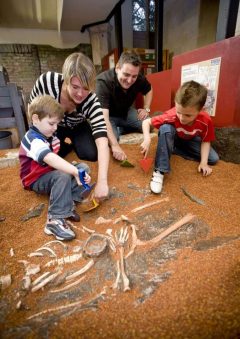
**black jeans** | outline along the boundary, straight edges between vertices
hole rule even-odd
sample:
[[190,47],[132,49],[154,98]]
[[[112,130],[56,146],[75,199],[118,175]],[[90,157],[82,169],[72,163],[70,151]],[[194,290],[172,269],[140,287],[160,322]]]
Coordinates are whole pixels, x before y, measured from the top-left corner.
[[[60,150],[58,155],[64,158],[67,154],[73,150],[75,151],[79,159],[90,161],[97,161],[98,156],[96,144],[92,134],[92,130],[91,127],[87,121],[84,121],[76,127],[72,129],[66,127],[58,126],[57,135],[60,140]],[[64,139],[68,138],[71,140],[71,144],[66,143]]]

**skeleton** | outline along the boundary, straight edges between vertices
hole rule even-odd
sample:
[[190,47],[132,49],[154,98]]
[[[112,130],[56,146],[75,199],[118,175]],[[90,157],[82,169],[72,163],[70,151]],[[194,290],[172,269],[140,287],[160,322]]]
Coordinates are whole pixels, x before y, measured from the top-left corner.
[[[188,214],[178,221],[171,225],[165,230],[151,240],[145,241],[138,239],[136,231],[137,227],[133,224],[131,222],[128,216],[122,215],[118,218],[112,221],[113,226],[114,225],[123,221],[127,225],[131,224],[130,226],[132,233],[130,252],[124,257],[124,249],[129,237],[128,226],[119,230],[119,232],[115,232],[115,239],[112,233],[112,229],[107,229],[106,234],[102,234],[101,236],[106,238],[112,251],[117,252],[118,257],[116,261],[117,271],[116,279],[112,286],[114,289],[119,288],[120,281],[122,284],[122,289],[124,292],[130,290],[130,284],[129,279],[125,273],[124,260],[134,253],[134,250],[138,247],[144,250],[159,243],[162,239],[171,233],[190,221],[195,217],[190,214]],[[51,256],[56,256],[43,267],[48,267],[54,265],[62,265],[74,262],[82,258],[82,253],[65,256],[61,258],[58,258],[54,251],[48,247],[49,244],[55,242],[61,244],[65,249],[66,245],[59,241],[55,240],[45,244],[28,257],[34,256],[34,254],[43,254],[43,250],[46,250]],[[69,289],[81,283],[86,277],[85,273],[95,264],[95,260],[91,259],[87,264],[80,269],[64,278],[65,286],[49,291],[52,293],[60,293]],[[44,273],[32,283],[30,282],[32,288],[31,291],[34,292],[44,287],[63,272],[59,269],[57,271]],[[49,313],[73,307],[84,307],[79,300],[77,302],[67,305],[45,310],[28,318],[30,319]],[[145,204],[130,211],[130,213],[135,213],[141,210],[169,200],[168,198],[164,198]],[[37,265],[34,267],[26,261],[20,261],[24,264],[28,277],[33,274],[37,274]],[[86,232],[93,236],[96,231],[81,225],[82,232]],[[83,246],[78,246],[76,252],[83,251]],[[100,220],[106,223],[111,221],[107,219]],[[103,295],[102,291],[99,295]]]

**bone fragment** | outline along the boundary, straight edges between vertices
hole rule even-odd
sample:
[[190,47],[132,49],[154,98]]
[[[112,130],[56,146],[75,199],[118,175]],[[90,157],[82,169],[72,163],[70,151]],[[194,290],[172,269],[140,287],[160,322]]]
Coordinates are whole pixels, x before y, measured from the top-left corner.
[[128,217],[124,215],[121,215],[120,217],[114,220],[113,224],[115,224],[121,221],[125,221],[130,222]]
[[82,274],[84,273],[94,265],[94,261],[92,258],[83,268],[68,276],[67,276],[66,280],[70,280],[77,277]]
[[95,230],[87,228],[88,227],[82,226],[83,231],[85,231],[91,234],[91,233],[95,233]]
[[81,305],[82,301],[78,301],[67,305],[64,305],[59,307],[47,309],[41,312],[35,314],[27,318],[27,320],[29,320],[45,314],[58,311],[72,307],[75,307]]
[[49,267],[55,265],[63,265],[68,263],[72,263],[78,261],[81,257],[82,259],[82,253],[78,253],[80,254],[74,254],[70,256],[63,257],[58,259],[54,259],[46,263],[44,267]]
[[188,214],[175,223],[171,225],[157,236],[150,240],[146,241],[142,241],[138,239],[137,240],[136,244],[142,246],[149,245],[153,245],[157,243],[164,238],[185,224],[191,221],[195,218],[195,216],[191,214]]
[[10,251],[10,255],[12,258],[15,254],[13,248],[11,248]]
[[72,251],[75,253],[80,252],[82,250],[82,246],[74,246]]
[[9,273],[8,275],[2,276],[0,276],[0,281],[1,289],[3,290],[10,286],[12,281],[11,280],[11,276]]
[[34,292],[38,291],[40,289],[46,285],[50,282],[54,280],[61,272],[62,271],[59,271],[49,276],[45,279],[40,282],[39,284],[34,286],[31,291]]
[[26,273],[26,275],[33,275],[39,272],[40,272],[40,265],[33,264],[29,264],[25,267]]
[[109,236],[112,237],[112,229],[108,228],[105,233]]
[[166,202],[169,201],[169,198],[162,198],[164,199],[160,199],[150,203],[144,205],[136,208],[130,211],[134,213],[146,208],[150,207],[154,205],[158,204],[162,202]]
[[118,286],[121,274],[120,266],[120,262],[121,261],[117,260],[117,276],[115,281],[113,285],[112,286],[113,290],[114,289],[118,288]]
[[43,257],[43,253],[39,252],[33,252],[29,254],[28,257],[36,257],[34,256],[39,257]]
[[114,240],[109,237],[108,239],[107,237],[109,244],[109,245],[112,251],[115,252],[116,252],[116,247],[114,241]]
[[100,216],[100,217],[96,219],[95,224],[109,223],[112,222],[112,219],[105,219],[105,218]]
[[25,275],[22,280],[22,289],[25,290],[29,290],[31,284],[31,280],[30,276],[26,275]]
[[123,290],[124,292],[128,290],[130,290],[129,284],[129,280],[125,272],[124,265],[124,248],[122,245],[120,248],[120,267],[122,276],[123,284]]
[[50,241],[44,244],[43,246],[45,247],[50,244],[55,243],[61,244],[64,248],[64,249],[67,248],[67,247],[68,246],[61,241],[57,240],[53,240],[51,241]]
[[38,284],[40,282],[45,278],[50,275],[51,272],[46,272],[37,278],[32,282],[32,286],[34,286]]
[[41,247],[34,252],[36,252],[45,250],[46,251],[50,252],[51,255],[55,257],[57,257],[56,253],[50,248],[48,247]]
[[132,253],[133,254],[134,251],[136,246],[137,246],[137,240],[136,227],[134,224],[129,225],[131,226],[132,232],[132,243],[131,248],[129,252],[125,257],[125,259],[129,257]]
[[20,300],[19,300],[16,306],[16,309],[19,310],[20,309],[22,305],[22,301]]
[[54,293],[55,293],[64,291],[78,284],[83,280],[85,279],[85,276],[82,277],[75,281],[69,284],[62,288],[58,289],[56,289],[49,292]]

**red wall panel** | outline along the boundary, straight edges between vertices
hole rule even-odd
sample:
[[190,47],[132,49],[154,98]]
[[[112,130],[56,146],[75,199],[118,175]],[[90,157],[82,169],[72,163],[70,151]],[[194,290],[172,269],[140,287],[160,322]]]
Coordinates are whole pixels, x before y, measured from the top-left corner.
[[181,79],[181,66],[212,59],[217,57],[221,57],[221,64],[217,100],[215,117],[212,118],[215,127],[240,127],[240,36],[239,36],[221,41],[174,57],[172,67],[172,80],[171,85],[172,99],[174,98],[174,94],[180,85]]
[[171,70],[168,70],[157,73],[148,74],[147,77],[148,81],[151,83],[153,90],[153,98],[151,106],[151,112],[153,113],[157,111],[162,111],[162,112],[171,108],[171,75],[172,71]]

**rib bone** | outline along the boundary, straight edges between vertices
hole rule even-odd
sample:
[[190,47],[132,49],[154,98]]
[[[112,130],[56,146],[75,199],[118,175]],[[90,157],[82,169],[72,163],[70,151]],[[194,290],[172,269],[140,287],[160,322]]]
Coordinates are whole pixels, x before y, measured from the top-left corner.
[[47,284],[56,278],[61,272],[62,271],[57,271],[59,272],[54,273],[46,278],[46,279],[41,281],[38,285],[34,286],[31,291],[34,292],[45,286]]
[[130,212],[133,212],[134,213],[139,211],[140,210],[147,208],[162,202],[166,202],[169,201],[169,198],[165,198],[158,200],[144,205],[134,209]]
[[94,261],[92,258],[83,268],[68,276],[67,276],[66,280],[70,280],[77,277],[82,274],[84,273],[94,265]]

